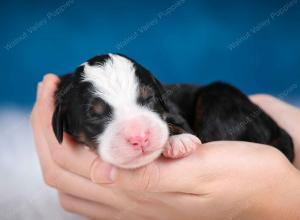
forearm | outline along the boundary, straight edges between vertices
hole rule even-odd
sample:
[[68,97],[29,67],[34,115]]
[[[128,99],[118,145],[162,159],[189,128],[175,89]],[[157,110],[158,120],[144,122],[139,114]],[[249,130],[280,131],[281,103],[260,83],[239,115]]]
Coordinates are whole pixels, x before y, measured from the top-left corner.
[[266,193],[262,195],[261,200],[256,202],[256,212],[254,212],[254,217],[248,219],[263,219],[280,220],[284,219],[293,220],[298,220],[300,217],[300,172],[294,168],[294,171],[289,174],[286,179],[282,180],[276,180],[280,183],[274,186],[274,188],[270,185],[270,189],[266,189]]
[[[295,139],[297,138],[292,138],[294,139],[294,143],[295,149],[294,147],[295,153],[295,157],[294,164],[297,169],[300,170],[300,141],[296,140]],[[300,139],[300,130],[298,135],[299,137]]]
[[299,219],[300,215],[300,208],[299,210],[300,204],[300,175],[298,171],[295,171],[295,173],[294,178],[291,177],[290,181],[291,185],[289,187],[285,186],[284,190],[280,191],[282,192],[277,195],[273,196],[272,195],[270,199],[274,199],[270,203],[269,209],[267,209],[269,215],[273,217],[275,218],[273,219],[285,219],[294,220]]

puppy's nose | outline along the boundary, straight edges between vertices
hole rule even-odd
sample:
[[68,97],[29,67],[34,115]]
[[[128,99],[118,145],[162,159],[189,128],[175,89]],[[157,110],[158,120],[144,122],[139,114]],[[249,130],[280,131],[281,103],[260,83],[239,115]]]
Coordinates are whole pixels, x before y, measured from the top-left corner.
[[139,134],[134,134],[128,137],[127,136],[127,141],[133,148],[133,149],[145,151],[143,150],[149,146],[149,131],[144,131],[142,132],[137,133]]

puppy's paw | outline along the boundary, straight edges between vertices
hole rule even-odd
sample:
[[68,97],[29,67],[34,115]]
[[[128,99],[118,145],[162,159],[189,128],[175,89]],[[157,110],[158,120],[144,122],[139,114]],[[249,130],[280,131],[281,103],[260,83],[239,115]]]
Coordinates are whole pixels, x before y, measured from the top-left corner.
[[199,138],[191,134],[189,134],[185,133],[185,134],[174,135],[170,137],[163,153],[164,157],[171,158],[175,159],[184,157],[190,154],[197,149],[197,146],[202,143],[201,142]]

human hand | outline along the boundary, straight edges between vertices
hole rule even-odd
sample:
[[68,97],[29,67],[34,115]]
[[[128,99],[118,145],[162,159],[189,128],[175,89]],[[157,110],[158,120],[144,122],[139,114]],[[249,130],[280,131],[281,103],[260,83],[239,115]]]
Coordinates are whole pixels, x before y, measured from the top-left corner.
[[265,112],[271,116],[281,127],[287,131],[292,138],[294,143],[295,152],[295,156],[294,165],[300,170],[300,109],[294,106],[288,104],[272,96],[268,95],[255,95],[250,97],[252,101],[262,108]]
[[[299,174],[276,149],[266,146],[256,144],[239,142],[217,142],[201,145],[196,153],[182,160],[171,161],[161,158],[148,166],[134,170],[123,170],[114,168],[102,162],[94,152],[88,150],[76,143],[66,134],[62,146],[58,144],[52,131],[51,120],[53,109],[53,94],[59,79],[53,75],[47,75],[42,85],[37,102],[32,113],[32,122],[37,150],[41,163],[45,180],[47,184],[59,190],[61,203],[66,210],[77,213],[92,219],[224,219],[252,219],[256,217],[265,217],[269,219],[282,219],[275,209],[282,210],[285,218],[291,202],[298,202],[289,194],[296,195],[296,184],[299,179]],[[270,211],[269,206],[275,208]],[[94,184],[91,180],[100,184]]]

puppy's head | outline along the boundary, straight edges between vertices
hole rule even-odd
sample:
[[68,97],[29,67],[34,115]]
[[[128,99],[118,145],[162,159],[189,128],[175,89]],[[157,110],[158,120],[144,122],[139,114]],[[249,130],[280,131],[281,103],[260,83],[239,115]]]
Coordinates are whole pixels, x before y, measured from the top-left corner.
[[72,74],[63,77],[56,93],[56,108],[53,117],[52,123],[55,134],[59,142],[62,142],[63,134],[64,130],[69,133],[79,141],[91,147],[96,148],[102,159],[107,162],[123,168],[134,168],[145,165],[158,157],[162,152],[169,135],[167,124],[163,119],[165,114],[168,110],[162,97],[163,93],[163,89],[161,85],[153,76],[150,72],[134,61],[124,56],[113,54],[108,54],[95,57],[83,64]]

